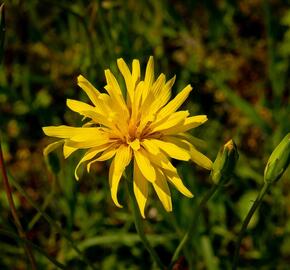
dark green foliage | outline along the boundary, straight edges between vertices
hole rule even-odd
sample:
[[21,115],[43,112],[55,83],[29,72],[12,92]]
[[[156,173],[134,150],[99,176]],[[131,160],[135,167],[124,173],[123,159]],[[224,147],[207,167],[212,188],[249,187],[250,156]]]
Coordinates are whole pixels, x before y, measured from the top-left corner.
[[[189,1],[108,1],[63,1],[12,0],[5,1],[6,29],[5,53],[0,70],[0,125],[7,168],[17,182],[37,205],[72,238],[79,248],[98,269],[151,269],[151,260],[136,234],[124,182],[120,183],[119,198],[124,205],[123,209],[116,208],[111,199],[108,181],[108,163],[94,164],[90,175],[84,171],[79,182],[74,181],[73,170],[82,153],[75,153],[67,160],[63,160],[61,150],[50,157],[49,162],[53,175],[47,168],[42,154],[43,148],[51,141],[42,133],[41,126],[65,124],[70,125],[80,125],[82,119],[65,107],[66,97],[88,101],[85,95],[76,84],[76,77],[81,73],[103,92],[104,80],[103,70],[109,67],[117,74],[116,58],[121,57],[128,62],[137,57],[144,65],[151,54],[155,57],[156,74],[163,72],[169,78],[176,74],[177,80],[173,89],[174,95],[188,83],[192,84],[194,90],[185,106],[192,115],[207,114],[210,121],[191,132],[208,143],[204,151],[212,160],[216,157],[219,148],[232,137],[236,143],[240,157],[231,181],[208,203],[208,207],[201,215],[196,236],[189,244],[194,248],[188,251],[191,256],[194,269],[230,269],[234,244],[243,219],[252,203],[263,180],[263,172],[267,161],[274,148],[290,130],[289,82],[290,30],[290,11],[286,1]],[[288,170],[265,198],[242,242],[240,261],[240,269],[287,269],[289,265],[290,249],[290,183]],[[158,200],[151,199],[148,203],[145,230],[149,239],[164,263],[168,265],[178,241],[187,227],[189,218],[200,197],[211,187],[209,172],[201,169],[191,163],[175,162],[184,181],[196,197],[192,199],[185,198],[172,187],[173,215],[164,211]],[[90,269],[65,238],[27,201],[19,190],[14,190],[14,198],[23,227],[29,231],[29,239],[46,253],[71,269]],[[1,184],[0,193],[0,269],[26,269],[27,261],[20,242],[1,233],[1,229],[15,233],[4,191]],[[56,269],[55,265],[39,252],[35,252],[39,269]]]

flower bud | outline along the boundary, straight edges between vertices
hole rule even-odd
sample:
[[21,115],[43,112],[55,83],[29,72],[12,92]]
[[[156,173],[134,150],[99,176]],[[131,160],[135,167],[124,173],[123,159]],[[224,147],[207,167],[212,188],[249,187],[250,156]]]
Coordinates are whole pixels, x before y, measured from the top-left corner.
[[271,155],[266,166],[264,173],[264,181],[267,183],[272,183],[278,181],[282,175],[289,165],[290,161],[290,134],[289,132],[274,150]]
[[232,175],[239,156],[236,145],[235,144],[233,140],[229,140],[220,150],[213,164],[211,175],[212,179],[215,184],[226,184],[230,179]]

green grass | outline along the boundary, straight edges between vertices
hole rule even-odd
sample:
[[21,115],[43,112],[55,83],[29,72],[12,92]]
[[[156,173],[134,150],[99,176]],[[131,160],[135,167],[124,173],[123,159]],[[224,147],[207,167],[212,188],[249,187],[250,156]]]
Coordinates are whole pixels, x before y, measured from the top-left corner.
[[[78,125],[82,120],[64,106],[67,98],[88,100],[76,84],[76,77],[81,74],[88,78],[98,89],[102,89],[105,79],[103,70],[109,67],[117,72],[116,59],[121,56],[128,62],[137,57],[144,66],[150,55],[154,56],[157,73],[164,72],[168,77],[177,76],[174,94],[187,84],[192,84],[194,89],[185,107],[193,114],[208,114],[209,122],[193,131],[194,135],[207,141],[206,153],[213,161],[219,149],[230,137],[234,139],[239,149],[240,157],[234,176],[229,184],[221,189],[202,212],[195,237],[189,243],[193,269],[230,269],[233,255],[233,249],[242,221],[262,184],[264,167],[273,149],[290,129],[289,119],[290,111],[289,100],[290,12],[286,1],[267,1],[263,4],[258,1],[98,1],[63,1],[11,0],[6,2],[6,35],[4,59],[0,71],[0,123],[2,147],[14,190],[13,195],[21,222],[28,234],[28,238],[39,250],[33,249],[39,269],[56,269],[56,265],[45,257],[56,260],[70,269],[89,269],[84,260],[73,247],[74,243],[96,269],[153,269],[151,260],[136,233],[124,181],[120,184],[119,197],[125,208],[117,209],[111,199],[108,181],[108,164],[102,163],[92,167],[92,173],[83,172],[79,182],[75,181],[73,172],[81,153],[75,153],[69,160],[64,160],[60,151],[50,157],[49,164],[44,161],[42,151],[49,141],[41,131],[42,126],[63,124]],[[290,253],[290,177],[289,170],[277,184],[271,187],[245,236],[240,253],[240,269],[288,269]],[[172,188],[173,214],[166,213],[153,192],[147,208],[148,219],[144,222],[146,235],[164,263],[168,265],[180,238],[187,227],[189,218],[200,199],[212,185],[208,172],[191,163],[180,162],[176,164],[186,184],[195,195],[194,199],[187,199]],[[23,241],[17,235],[0,178],[0,269],[26,269],[28,261],[23,249]]]

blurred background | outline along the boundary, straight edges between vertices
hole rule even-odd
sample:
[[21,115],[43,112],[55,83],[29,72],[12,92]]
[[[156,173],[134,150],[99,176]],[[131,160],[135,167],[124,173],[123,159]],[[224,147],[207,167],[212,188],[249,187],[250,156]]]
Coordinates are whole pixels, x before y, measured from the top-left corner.
[[[203,126],[193,130],[192,134],[205,140],[208,146],[203,150],[213,161],[219,149],[228,139],[233,138],[238,146],[240,157],[233,180],[210,201],[206,210],[202,214],[191,251],[194,269],[230,269],[234,244],[243,219],[263,182],[263,171],[268,158],[273,149],[290,129],[289,82],[290,36],[290,8],[288,0],[268,0],[164,1],[120,1],[8,0],[6,4],[6,36],[4,61],[0,69],[0,122],[2,146],[11,181],[18,185],[13,194],[22,224],[32,242],[40,247],[48,255],[67,265],[68,269],[87,269],[87,265],[73,249],[70,244],[37,210],[27,199],[27,195],[58,224],[75,242],[97,269],[151,269],[151,260],[136,233],[124,185],[120,185],[119,196],[125,207],[121,209],[116,208],[111,199],[108,186],[108,163],[94,164],[91,174],[84,172],[79,182],[75,181],[73,172],[81,153],[74,153],[68,160],[64,160],[61,151],[56,151],[46,163],[42,154],[43,149],[51,140],[42,133],[42,126],[63,124],[81,125],[81,117],[66,108],[65,103],[67,98],[89,101],[76,84],[76,78],[80,73],[87,78],[100,90],[105,84],[103,69],[110,68],[117,74],[116,58],[123,57],[128,64],[135,58],[140,59],[144,71],[146,62],[151,54],[155,59],[156,75],[162,72],[169,78],[176,73],[177,81],[173,89],[174,95],[190,82],[194,90],[185,106],[192,115],[207,114],[209,119]],[[241,247],[240,269],[290,269],[290,179],[289,171],[267,194],[261,207],[250,224]],[[187,199],[172,188],[174,215],[165,212],[153,193],[149,202],[145,229],[150,241],[164,262],[168,264],[180,237],[187,228],[189,218],[199,199],[212,185],[208,172],[191,163],[180,162],[176,164],[186,184],[195,193],[195,198]],[[2,184],[0,194],[0,269],[27,269],[27,258],[19,241],[4,232],[16,232]],[[34,251],[39,269],[56,269],[55,265],[39,252]]]

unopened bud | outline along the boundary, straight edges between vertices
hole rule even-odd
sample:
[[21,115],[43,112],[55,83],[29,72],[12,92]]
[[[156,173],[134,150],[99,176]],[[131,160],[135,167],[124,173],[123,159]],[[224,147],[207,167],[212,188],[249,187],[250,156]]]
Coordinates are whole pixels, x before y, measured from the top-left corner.
[[236,145],[235,144],[233,140],[230,140],[221,148],[213,164],[211,175],[212,179],[215,184],[226,184],[230,179],[233,173],[239,156]]
[[278,181],[282,175],[289,165],[290,161],[290,134],[289,132],[274,150],[271,155],[266,166],[264,173],[264,181],[268,183],[272,183]]

